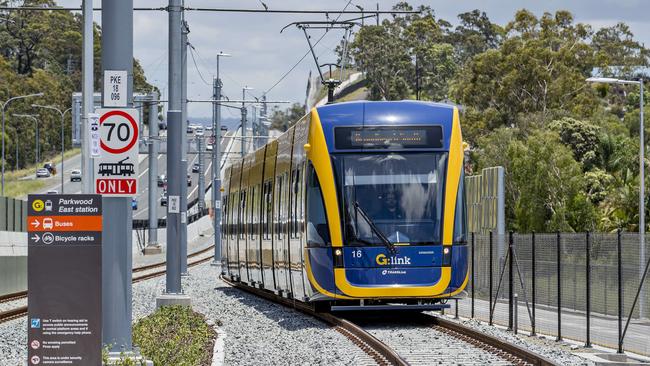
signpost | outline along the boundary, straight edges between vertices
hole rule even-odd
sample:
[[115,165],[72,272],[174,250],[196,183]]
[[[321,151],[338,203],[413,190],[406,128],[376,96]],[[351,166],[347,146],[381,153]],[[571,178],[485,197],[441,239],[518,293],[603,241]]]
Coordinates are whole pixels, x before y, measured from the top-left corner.
[[128,74],[126,70],[104,70],[104,94],[103,92],[104,99],[103,106],[108,107],[127,107],[127,90]]
[[28,365],[55,364],[80,365],[101,365],[102,333],[102,294],[101,290],[102,268],[101,264],[102,242],[102,200],[100,195],[28,195],[28,289]]
[[94,160],[95,193],[115,197],[129,197],[137,194],[138,173],[139,163],[138,165],[139,114],[136,109],[97,109],[100,116],[99,123],[99,133],[100,141],[99,146],[100,156]]

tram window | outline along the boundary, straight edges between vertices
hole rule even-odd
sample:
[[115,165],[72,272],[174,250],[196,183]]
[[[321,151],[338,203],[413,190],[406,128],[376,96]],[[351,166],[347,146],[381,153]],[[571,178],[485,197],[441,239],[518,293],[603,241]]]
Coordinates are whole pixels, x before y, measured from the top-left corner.
[[[221,200],[223,201],[222,208],[222,223],[221,238],[224,239],[226,238],[228,231],[228,222],[229,224],[228,215],[228,197],[226,196]],[[214,215],[216,215],[216,212],[213,212]]]
[[464,172],[462,172],[460,178],[456,202],[455,214],[454,231],[454,243],[465,243],[467,240],[466,234],[467,228],[467,219],[466,198],[464,190]]
[[275,214],[276,222],[276,227],[275,225],[276,230],[277,238],[282,240],[282,223],[283,219],[282,214],[282,200],[283,196],[282,191],[283,185],[284,175],[276,177],[276,190],[277,194],[275,198],[276,205],[276,211],[275,209],[276,215]]
[[247,230],[249,238],[252,238],[254,234],[253,220],[253,216],[255,201],[255,191],[256,191],[255,187],[251,187],[251,194],[250,196],[251,200],[251,204],[249,205],[248,214],[247,226],[248,226]]
[[330,241],[329,230],[327,221],[322,193],[319,181],[316,173],[311,164],[308,169],[307,176],[308,181],[307,186],[306,199],[307,197],[307,246],[326,246]]
[[246,191],[242,191],[240,194],[240,204],[238,225],[239,239],[245,239],[245,223],[246,195]]
[[271,239],[272,223],[273,223],[272,214],[272,181],[267,181],[264,185],[264,206],[262,214],[263,214],[263,225],[264,229],[263,231],[264,239],[268,240]]
[[235,211],[237,208],[237,203],[235,194],[234,193],[230,195],[230,199],[232,203],[228,214],[230,218],[229,221],[228,229],[228,233],[230,236],[231,240],[236,238],[235,237],[235,225],[237,224]]

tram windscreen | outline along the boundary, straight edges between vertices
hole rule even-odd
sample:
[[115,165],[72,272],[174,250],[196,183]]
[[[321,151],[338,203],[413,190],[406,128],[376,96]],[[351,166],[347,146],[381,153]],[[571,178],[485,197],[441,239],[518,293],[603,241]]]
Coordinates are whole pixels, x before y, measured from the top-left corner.
[[392,148],[443,148],[443,135],[441,126],[411,126],[385,127],[381,127],[339,127],[335,128],[335,145],[337,149],[369,149]]
[[447,157],[446,153],[390,153],[386,154],[338,154],[334,158],[338,176],[339,191],[343,205],[345,222],[344,229],[347,245],[380,245],[384,244],[372,226],[379,230],[392,243],[416,245],[437,244],[441,242],[441,231],[443,186]]

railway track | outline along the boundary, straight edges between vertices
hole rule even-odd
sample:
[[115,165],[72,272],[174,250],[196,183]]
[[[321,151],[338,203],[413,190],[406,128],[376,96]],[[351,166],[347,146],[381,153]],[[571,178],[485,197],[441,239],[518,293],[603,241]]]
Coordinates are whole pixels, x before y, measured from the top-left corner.
[[350,321],[336,316],[330,313],[317,312],[309,306],[303,303],[283,298],[276,297],[275,295],[263,290],[248,287],[222,277],[221,280],[231,286],[256,295],[266,299],[295,309],[320,320],[332,326],[337,331],[349,339],[365,353],[369,356],[379,365],[390,365],[405,366],[410,364],[384,343],[362,328]]
[[[495,365],[532,365],[547,366],[556,365],[554,362],[528,350],[458,323],[439,317],[421,313],[392,313],[388,312],[376,313],[370,317],[363,316],[358,312],[352,312],[340,317],[330,313],[317,312],[305,304],[284,298],[278,298],[273,294],[263,290],[252,288],[221,278],[224,282],[232,286],[315,317],[334,327],[334,329],[348,338],[379,365],[410,365],[453,364],[476,365],[490,364]],[[441,346],[446,339],[452,347]],[[404,328],[410,328],[411,334],[403,333]]]
[[[0,323],[6,322],[27,315],[28,310],[28,306],[20,306],[4,311],[0,311]],[[152,272],[137,276],[132,278],[132,282],[135,283],[161,276],[165,274],[166,270],[162,269],[162,270]],[[0,303],[10,302],[26,298],[27,296],[27,290],[7,295],[0,297]],[[139,273],[148,271],[165,266],[166,262],[160,262],[152,264],[133,268],[132,273]],[[195,266],[212,260],[212,255],[189,262],[188,267]],[[212,245],[208,247],[190,254],[188,258],[194,258],[210,251],[214,246]]]

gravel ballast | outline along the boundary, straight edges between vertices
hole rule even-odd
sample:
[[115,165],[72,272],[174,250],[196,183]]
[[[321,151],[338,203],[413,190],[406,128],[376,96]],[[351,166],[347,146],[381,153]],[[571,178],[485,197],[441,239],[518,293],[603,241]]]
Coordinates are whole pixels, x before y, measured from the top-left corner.
[[[532,337],[522,333],[516,335],[512,332],[499,327],[491,326],[483,322],[471,319],[454,319],[450,316],[445,316],[446,319],[451,320],[480,331],[485,334],[490,335],[534,352],[555,362],[559,365],[583,365],[590,366],[596,364],[591,361],[572,353],[571,344],[562,342],[559,343],[554,340],[545,337],[533,336]],[[433,315],[440,315],[435,313],[430,313]]]
[[[183,288],[192,299],[192,306],[194,310],[205,315],[208,321],[221,322],[221,327],[227,335],[225,342],[225,365],[284,364],[321,365],[374,365],[374,361],[344,336],[323,323],[301,313],[267,301],[228,286],[218,279],[219,270],[207,263],[190,268],[190,276],[183,279]],[[27,326],[25,317],[0,324],[0,365],[23,365],[26,359]],[[164,276],[154,279],[133,284],[133,315],[134,321],[147,315],[155,310],[155,298],[163,292],[165,281]]]

